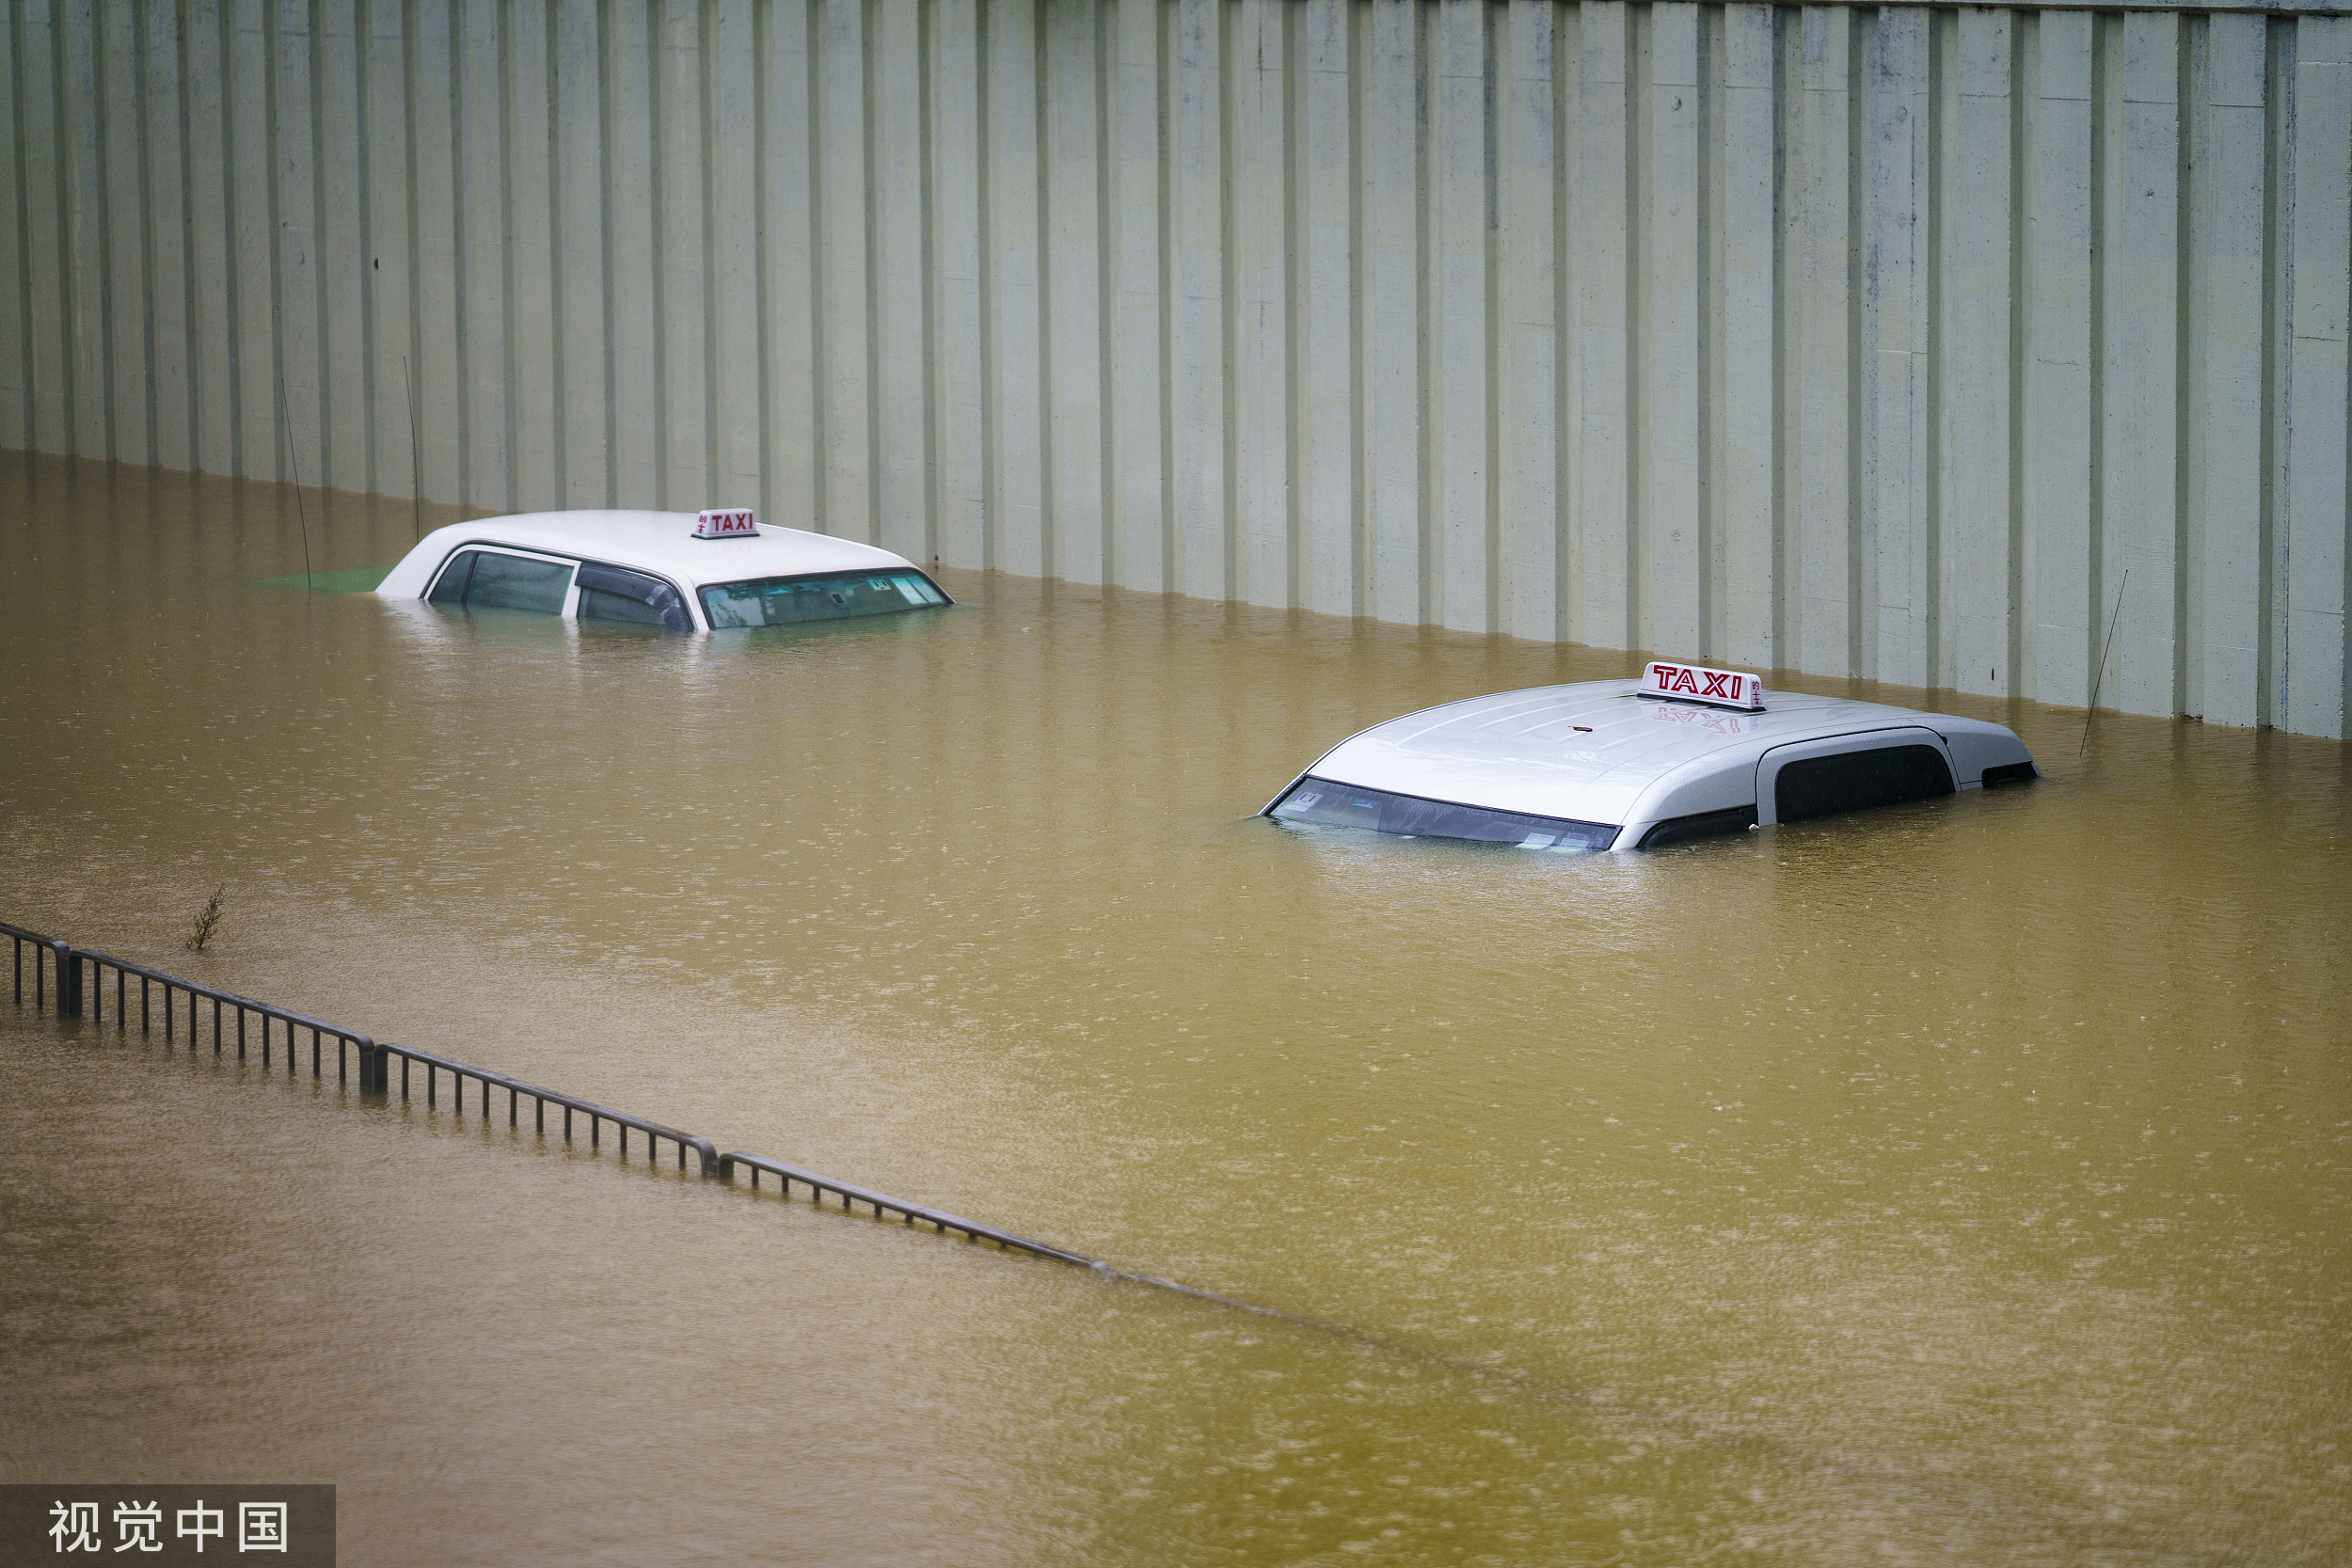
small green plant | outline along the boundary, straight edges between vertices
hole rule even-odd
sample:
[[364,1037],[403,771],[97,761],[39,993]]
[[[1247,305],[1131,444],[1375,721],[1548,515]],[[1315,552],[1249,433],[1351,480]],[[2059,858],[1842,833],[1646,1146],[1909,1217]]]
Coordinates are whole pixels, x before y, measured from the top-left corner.
[[215,890],[193,918],[189,936],[185,943],[187,950],[201,953],[205,949],[223,915],[222,898],[226,889],[224,885]]

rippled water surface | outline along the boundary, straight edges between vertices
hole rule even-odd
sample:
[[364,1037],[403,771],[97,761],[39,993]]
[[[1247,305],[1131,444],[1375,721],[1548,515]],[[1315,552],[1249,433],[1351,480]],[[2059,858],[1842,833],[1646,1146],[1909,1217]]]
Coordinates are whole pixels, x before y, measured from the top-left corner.
[[[772,1561],[821,1563],[2341,1563],[2352,1558],[2351,748],[2268,733],[2100,716],[2040,706],[1790,678],[2012,724],[2045,768],[2042,784],[1649,853],[1576,858],[1279,827],[1250,815],[1317,752],[1370,721],[1462,695],[1627,673],[1635,657],[947,571],[955,610],[697,639],[302,592],[305,541],[317,572],[389,564],[443,509],[0,455],[0,916],[1285,1313],[1259,1315],[715,1184],[453,1114],[18,1007],[0,1013],[0,1480],[335,1481],[348,1563]],[[227,914],[207,953],[181,950],[189,916],[219,886]]]

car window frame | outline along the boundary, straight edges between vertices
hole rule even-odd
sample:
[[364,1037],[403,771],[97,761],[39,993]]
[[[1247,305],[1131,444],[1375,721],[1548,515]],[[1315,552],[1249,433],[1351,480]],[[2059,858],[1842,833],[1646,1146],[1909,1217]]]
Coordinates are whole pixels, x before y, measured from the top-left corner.
[[567,605],[566,618],[582,625],[578,610],[582,600],[582,591],[578,567],[590,565],[653,579],[665,585],[677,596],[689,618],[688,632],[710,630],[694,589],[682,586],[679,580],[667,573],[599,559],[583,557],[577,562]]
[[[468,540],[455,545],[432,575],[421,598],[429,605],[442,578],[459,557],[469,551],[495,553],[564,566],[569,569],[563,606],[556,613],[558,619],[575,623],[579,598],[578,569],[581,562],[580,558],[561,556],[527,547],[512,546],[490,540]],[[468,603],[455,607],[470,612],[473,607]]]
[[1944,736],[1931,729],[1914,724],[1872,729],[1785,743],[1766,749],[1756,762],[1756,814],[1758,827],[1777,825],[1777,787],[1780,770],[1789,763],[1901,747],[1927,746],[1941,757],[1957,791],[1959,776]]

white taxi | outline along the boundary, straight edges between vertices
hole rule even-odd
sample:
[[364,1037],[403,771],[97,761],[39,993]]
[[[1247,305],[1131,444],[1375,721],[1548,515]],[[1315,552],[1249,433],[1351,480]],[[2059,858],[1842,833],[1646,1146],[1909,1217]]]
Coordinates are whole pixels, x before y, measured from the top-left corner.
[[580,621],[634,622],[691,632],[826,621],[945,606],[953,602],[926,574],[899,555],[861,543],[797,530],[762,527],[748,508],[697,512],[565,511],[486,518],[445,527],[426,535],[374,590],[378,595],[455,608],[536,611]]
[[1331,748],[1259,814],[1279,820],[1559,850],[1630,850],[2034,779],[2037,770],[2023,741],[2001,724],[1851,700],[1766,691],[1756,674],[1660,660],[1637,678],[1579,683],[1468,699],[1382,722]]

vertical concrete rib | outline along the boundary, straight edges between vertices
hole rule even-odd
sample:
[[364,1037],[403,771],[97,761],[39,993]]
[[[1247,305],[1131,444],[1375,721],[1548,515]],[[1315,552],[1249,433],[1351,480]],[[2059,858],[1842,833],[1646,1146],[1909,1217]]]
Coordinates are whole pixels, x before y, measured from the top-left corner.
[[1574,144],[1565,175],[1573,301],[1576,410],[1571,426],[1576,481],[1576,512],[1570,540],[1575,639],[1587,643],[1630,645],[1634,584],[1629,577],[1633,500],[1630,324],[1634,319],[1632,232],[1625,218],[1631,203],[1631,16],[1624,0],[1594,0],[1581,8]]
[[820,515],[816,349],[819,328],[815,317],[813,107],[809,102],[811,0],[767,0],[755,14],[767,23],[766,45],[759,54],[760,159],[765,326],[762,339],[768,421],[762,432],[765,486],[787,526],[815,530]]
[[1109,341],[1104,403],[1107,427],[1116,433],[1117,467],[1106,472],[1110,518],[1106,579],[1148,591],[1164,587],[1166,475],[1162,356],[1164,226],[1161,29],[1159,0],[1113,0],[1112,14],[1104,19],[1112,62],[1108,85],[1104,168],[1108,186],[1104,229],[1108,275],[1103,306]]
[[2096,426],[2093,403],[2094,164],[2094,12],[2050,12],[2037,18],[2034,65],[2024,89],[2033,106],[2030,135],[2021,160],[2018,230],[2026,238],[2030,289],[2021,295],[2022,311],[2030,312],[2030,346],[2018,414],[2026,435],[2016,459],[2024,479],[2020,543],[2021,583],[2016,614],[2027,630],[2018,694],[2077,706],[2087,702],[2091,676],[2090,626],[2095,618],[2090,574],[2095,506],[2091,483]]
[[30,254],[30,191],[24,82],[24,39],[23,7],[9,6],[7,15],[8,57],[6,73],[8,149],[5,162],[8,180],[8,205],[13,220],[0,261],[0,282],[12,308],[7,337],[0,341],[0,374],[7,376],[7,386],[0,388],[0,433],[25,450],[35,449],[33,315]]
[[2011,17],[2011,44],[2008,87],[2008,181],[2004,194],[2008,230],[2008,319],[2006,407],[2007,549],[2002,601],[2006,605],[2004,655],[1999,677],[1988,689],[2011,698],[2024,695],[2031,614],[2025,589],[2026,383],[2028,375],[2032,292],[2029,251],[2025,229],[2026,209],[2025,170],[2028,161],[2029,101],[2026,89],[2030,52],[2039,47],[2038,17],[2023,15]]
[[66,166],[72,173],[67,217],[72,242],[71,265],[87,284],[88,318],[74,322],[77,381],[83,391],[76,401],[76,438],[81,451],[110,460],[119,456],[116,445],[114,316],[117,293],[113,249],[115,185],[111,179],[110,117],[104,101],[107,84],[107,40],[100,35],[102,19],[110,13],[93,8],[62,33],[68,87],[57,127]]
[[82,112],[88,116],[88,186],[91,277],[96,285],[98,325],[93,364],[101,452],[111,461],[126,457],[128,407],[118,407],[118,397],[134,398],[144,375],[129,357],[131,328],[119,317],[135,297],[137,281],[135,254],[121,243],[124,229],[135,232],[136,214],[128,207],[135,196],[135,181],[121,178],[126,161],[119,140],[132,117],[127,106],[113,102],[133,72],[127,42],[129,12],[94,7],[86,39],[88,76],[82,96]]
[[2197,310],[2199,384],[2191,394],[2191,438],[2196,442],[2199,484],[2191,499],[2197,559],[2196,634],[2189,648],[2191,707],[2211,721],[2248,726],[2262,721],[2265,522],[2269,489],[2265,423],[2269,325],[2268,197],[2274,169],[2267,111],[2268,24],[2260,15],[2208,19],[2197,176],[2191,196],[2193,243],[2200,255]]
[[1096,429],[1093,433],[1097,521],[1094,549],[1100,583],[1117,582],[1117,478],[1122,448],[1113,400],[1114,372],[1118,329],[1114,283],[1119,210],[1114,201],[1116,138],[1112,109],[1118,28],[1116,5],[1095,5],[1091,20],[1093,117],[1096,143],[1093,160],[1094,243]]
[[1489,157],[1494,215],[1489,233],[1489,446],[1488,590],[1494,629],[1522,637],[1549,640],[1559,632],[1559,206],[1553,174],[1559,159],[1554,7],[1546,0],[1510,0],[1493,22],[1493,147]]
[[2346,325],[2352,321],[2352,18],[2302,18],[2295,24],[2293,147],[2294,198],[2287,239],[2293,261],[2288,304],[2293,331],[2288,346],[2286,486],[2276,548],[2281,560],[2280,684],[2276,721],[2286,730],[2342,737],[2346,732],[2347,646],[2345,610],[2352,594],[2352,552],[2345,548],[2352,506],[2352,358]]
[[1033,577],[1048,570],[1041,388],[1044,371],[1039,214],[1038,94],[1040,90],[1035,8],[1044,0],[984,0],[982,14],[986,48],[981,58],[985,147],[981,200],[984,227],[985,345],[989,374],[984,404],[990,436],[992,565]]
[[1062,164],[1053,156],[1049,109],[1058,94],[1048,40],[1048,14],[1053,0],[1034,0],[1025,40],[1031,87],[1027,146],[1030,157],[1023,182],[1033,192],[1031,241],[1035,261],[1035,370],[1027,388],[1036,404],[1038,486],[1033,575],[1056,577],[1068,576],[1057,531],[1060,477],[1056,458],[1056,425],[1060,399],[1058,354],[1070,334],[1057,331],[1057,311],[1062,302],[1055,275],[1056,175]]
[[1889,8],[1868,29],[1866,75],[1864,212],[1863,354],[1867,418],[1863,431],[1864,585],[1867,628],[1862,674],[1902,684],[1926,685],[1932,610],[1929,560],[1933,539],[1932,389],[1945,361],[1934,350],[1935,262],[1942,232],[1936,194],[1942,110],[1935,92],[1938,13]]
[[928,404],[927,277],[922,208],[925,175],[920,0],[877,0],[870,12],[868,127],[869,193],[868,323],[870,338],[867,416],[875,515],[869,539],[916,561],[928,560],[930,552],[927,498]]
[[2264,109],[2265,185],[2263,212],[2263,344],[2261,428],[2263,493],[2256,566],[2259,581],[2256,721],[2276,727],[2280,712],[2284,562],[2278,546],[2288,488],[2287,458],[2292,437],[2281,428],[2289,398],[2293,326],[2289,308],[2294,289],[2294,251],[2286,242],[2296,185],[2294,126],[2296,31],[2291,21],[2265,21],[2266,78]]
[[1429,69],[1436,74],[1427,97],[1424,306],[1424,404],[1429,409],[1424,619],[1457,630],[1493,631],[1487,555],[1491,504],[1489,429],[1493,415],[1490,318],[1492,205],[1490,55],[1486,0],[1443,0],[1432,17]]
[[986,562],[985,372],[983,351],[986,315],[981,294],[980,122],[979,47],[981,0],[932,0],[930,120],[935,213],[931,225],[933,285],[937,555],[946,564],[976,568]]
[[1647,154],[1641,198],[1640,287],[1643,373],[1634,397],[1642,407],[1638,476],[1642,499],[1638,582],[1642,614],[1634,644],[1694,657],[1703,637],[1704,310],[1705,299],[1702,88],[1708,65],[1698,7],[1679,0],[1660,0],[1652,7],[1643,144]]

